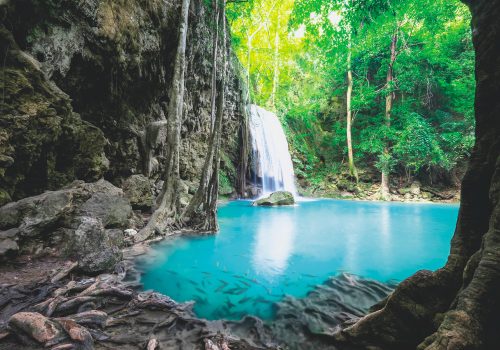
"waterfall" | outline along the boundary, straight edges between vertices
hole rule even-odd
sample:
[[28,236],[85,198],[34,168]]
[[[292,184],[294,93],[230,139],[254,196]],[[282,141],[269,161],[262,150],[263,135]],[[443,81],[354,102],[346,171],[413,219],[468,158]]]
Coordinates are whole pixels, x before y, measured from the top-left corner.
[[275,114],[255,105],[250,105],[250,128],[252,140],[254,184],[262,184],[262,196],[277,191],[282,190],[291,192],[295,197],[297,193],[294,180],[294,173],[293,166],[285,134],[278,118]]

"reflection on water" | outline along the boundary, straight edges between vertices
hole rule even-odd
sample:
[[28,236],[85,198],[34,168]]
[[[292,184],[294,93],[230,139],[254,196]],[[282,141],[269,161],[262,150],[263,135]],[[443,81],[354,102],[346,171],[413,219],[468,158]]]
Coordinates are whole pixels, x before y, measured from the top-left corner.
[[280,208],[270,208],[277,211],[268,216],[262,216],[258,222],[257,233],[255,237],[255,242],[253,246],[253,267],[257,274],[263,275],[268,278],[283,274],[286,270],[289,258],[294,250],[294,245],[295,229],[293,221],[293,212],[287,211],[279,211]]
[[142,266],[145,273],[142,281],[146,289],[154,289],[168,295],[178,301],[195,301],[194,311],[200,316],[211,319],[224,318],[237,319],[249,314],[271,320],[274,316],[274,303],[283,299],[285,295],[303,297],[317,285],[322,283],[330,277],[345,272],[383,282],[390,280],[401,280],[421,269],[437,269],[445,263],[449,250],[449,244],[458,213],[458,206],[450,205],[384,203],[323,200],[300,202],[296,207],[269,208],[253,207],[246,201],[232,202],[219,208],[220,233],[214,236],[193,238],[183,237],[158,245],[155,249],[155,258],[145,260]]

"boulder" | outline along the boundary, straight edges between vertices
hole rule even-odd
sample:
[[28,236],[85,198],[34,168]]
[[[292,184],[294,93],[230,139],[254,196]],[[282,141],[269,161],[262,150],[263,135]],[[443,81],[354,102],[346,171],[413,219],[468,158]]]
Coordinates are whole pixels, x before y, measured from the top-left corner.
[[100,272],[113,267],[119,257],[116,248],[124,246],[124,238],[123,229],[128,228],[133,214],[131,205],[121,189],[104,180],[100,180],[94,183],[75,182],[69,186],[57,191],[49,191],[37,196],[26,198],[19,201],[10,203],[0,208],[0,257],[18,253],[31,253],[38,250],[43,250],[44,246],[61,247],[60,251],[78,259],[80,268],[89,273]]
[[421,193],[421,184],[417,181],[416,181],[412,183],[410,187],[410,193],[415,196],[419,196]]
[[71,233],[66,241],[65,250],[66,254],[75,257],[78,261],[79,269],[86,273],[93,274],[97,274],[106,271],[112,270],[116,263],[120,261],[122,256],[120,250],[113,244],[111,239],[106,233],[103,224],[99,218],[89,217],[80,217],[77,229]]
[[15,228],[4,231],[0,231],[0,258],[4,255],[15,253],[19,250],[19,247],[17,243],[19,231],[19,229]]
[[125,180],[122,185],[123,190],[130,203],[134,209],[147,209],[151,208],[154,204],[154,200],[153,196],[152,191],[153,186],[150,180],[146,177],[142,175],[133,175]]
[[100,180],[91,186],[86,185],[87,190],[93,192],[92,196],[81,206],[78,212],[78,216],[87,216],[101,219],[101,220],[105,228],[125,228],[128,224],[128,220],[132,215],[132,208],[128,200],[122,190],[114,186],[110,183],[104,180]]
[[273,193],[268,197],[256,200],[253,204],[255,206],[278,206],[291,205],[295,204],[295,201],[293,196],[292,193],[285,191],[278,191]]

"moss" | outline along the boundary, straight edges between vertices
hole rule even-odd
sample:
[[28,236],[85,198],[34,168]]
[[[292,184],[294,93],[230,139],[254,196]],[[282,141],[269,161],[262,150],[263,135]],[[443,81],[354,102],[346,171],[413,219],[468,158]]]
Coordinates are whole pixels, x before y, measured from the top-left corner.
[[8,203],[12,200],[10,195],[4,190],[0,188],[0,206],[2,206],[7,203]]
[[219,174],[219,194],[224,196],[225,195],[229,195],[233,193],[234,191],[233,185],[229,179],[228,175],[222,171],[220,171]]
[[0,156],[13,161],[1,166],[0,190],[11,195],[13,200],[59,187],[78,178],[89,180],[95,180],[103,174],[102,156],[106,140],[100,130],[82,121],[79,116],[72,111],[71,102],[39,69],[37,62],[19,49],[8,31],[0,27],[0,46],[6,48],[5,65],[0,72],[0,76],[6,77],[5,92],[0,101],[0,127]]

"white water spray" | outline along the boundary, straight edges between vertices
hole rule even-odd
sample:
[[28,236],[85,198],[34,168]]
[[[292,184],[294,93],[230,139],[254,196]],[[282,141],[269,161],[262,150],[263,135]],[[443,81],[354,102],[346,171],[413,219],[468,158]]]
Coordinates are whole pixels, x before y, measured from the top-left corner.
[[267,195],[276,191],[290,191],[295,197],[297,194],[294,178],[294,173],[293,166],[285,134],[278,118],[275,114],[255,105],[250,105],[250,112],[251,117],[250,124],[251,133],[255,175],[262,180],[262,195]]

